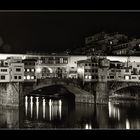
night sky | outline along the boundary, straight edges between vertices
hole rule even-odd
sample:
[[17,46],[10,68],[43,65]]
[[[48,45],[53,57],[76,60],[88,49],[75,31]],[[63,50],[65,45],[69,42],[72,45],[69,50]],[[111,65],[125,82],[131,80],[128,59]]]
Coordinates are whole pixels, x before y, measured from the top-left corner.
[[[140,13],[130,13],[106,12],[100,13],[94,12],[90,13],[78,12],[80,13],[68,12],[31,12],[27,13],[23,12],[16,13],[10,12],[12,13],[4,13],[0,12],[0,35],[3,39],[4,45],[0,47],[6,52],[19,53],[23,53],[27,51],[46,52],[59,52],[67,49],[71,49],[79,47],[83,44],[85,37],[102,31],[109,32],[117,32],[124,33],[129,36],[140,37]],[[9,46],[8,48],[5,44]]]

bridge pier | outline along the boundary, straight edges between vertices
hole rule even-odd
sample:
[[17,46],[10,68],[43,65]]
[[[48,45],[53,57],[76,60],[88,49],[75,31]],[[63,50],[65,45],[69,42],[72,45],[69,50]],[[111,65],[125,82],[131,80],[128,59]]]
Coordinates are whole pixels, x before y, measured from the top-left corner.
[[19,93],[22,88],[21,87],[19,83],[0,83],[0,90],[1,88],[0,93],[0,105],[4,106],[13,107],[18,107],[19,105]]
[[94,94],[95,98],[95,102],[98,104],[108,104],[109,98],[108,89],[107,82],[95,82],[94,84],[93,82],[92,90]]

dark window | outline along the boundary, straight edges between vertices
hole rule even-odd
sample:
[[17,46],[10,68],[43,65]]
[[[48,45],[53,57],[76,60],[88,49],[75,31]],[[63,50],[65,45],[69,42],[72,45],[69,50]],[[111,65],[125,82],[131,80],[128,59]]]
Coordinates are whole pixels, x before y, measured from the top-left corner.
[[110,76],[110,79],[114,79],[114,76]]
[[87,68],[86,70],[85,68],[85,72],[88,72]]
[[96,68],[95,70],[96,74],[98,71]]
[[91,66],[91,64],[88,65]]
[[21,72],[21,68],[16,68],[16,72]]
[[18,76],[19,79],[21,79],[21,76]]
[[96,76],[96,79],[98,79],[98,76]]
[[14,79],[17,79],[17,76],[14,76]]
[[91,65],[94,66],[94,64]]
[[136,79],[136,77],[132,77],[132,79]]
[[84,65],[87,66],[87,64]]
[[94,70],[91,71],[94,73]]
[[1,72],[7,72],[7,69],[1,69]]
[[5,80],[5,76],[1,76],[1,80]]
[[129,72],[129,69],[126,69],[125,72]]
[[24,65],[27,65],[27,62],[25,62]]

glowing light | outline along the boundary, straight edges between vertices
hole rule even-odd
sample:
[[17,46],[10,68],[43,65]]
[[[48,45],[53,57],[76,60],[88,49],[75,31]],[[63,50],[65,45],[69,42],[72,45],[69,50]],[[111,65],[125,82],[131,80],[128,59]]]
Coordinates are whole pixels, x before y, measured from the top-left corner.
[[36,97],[36,111],[37,119],[38,119],[39,107],[39,97]]
[[33,97],[31,96],[30,98],[31,102],[30,100],[31,110],[31,117],[32,119],[33,109]]
[[125,80],[129,80],[129,76],[125,76]]
[[39,67],[37,69],[36,67],[36,72],[39,73],[40,73],[42,69]]
[[86,75],[85,78],[86,79],[89,77]]
[[29,70],[31,69],[27,69],[27,72],[31,71]]
[[28,75],[27,77],[28,81],[30,79],[30,75]]
[[53,74],[53,70],[50,68],[48,68],[51,74],[52,72]]
[[92,128],[91,124],[86,124],[85,127],[85,129],[92,129]]
[[88,129],[88,124],[86,124],[85,127],[85,129]]
[[45,119],[45,99],[43,99],[43,119]]
[[91,77],[93,76],[89,76],[89,79],[93,78]]
[[89,125],[89,129],[92,129],[92,127],[90,123]]
[[31,79],[34,79],[34,76],[31,76]]
[[128,119],[126,119],[126,129],[130,129],[130,124]]
[[77,71],[78,73],[82,73],[83,71],[83,69],[82,68],[78,68]]
[[52,116],[52,102],[50,98],[49,103],[49,118],[51,122]]
[[24,76],[24,79],[26,79],[26,76]]
[[25,113],[27,117],[28,105],[28,97],[26,95],[25,100]]
[[59,113],[60,119],[61,121],[62,111],[62,102],[63,101],[59,100]]

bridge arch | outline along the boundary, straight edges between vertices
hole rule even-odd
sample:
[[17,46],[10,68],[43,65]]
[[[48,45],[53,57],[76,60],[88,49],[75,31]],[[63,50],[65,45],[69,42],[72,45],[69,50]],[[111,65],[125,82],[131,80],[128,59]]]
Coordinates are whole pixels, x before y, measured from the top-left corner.
[[113,95],[111,94],[115,93],[120,90],[123,89],[131,87],[139,87],[140,89],[140,82],[116,82],[116,84],[112,87],[109,88],[109,95]]

